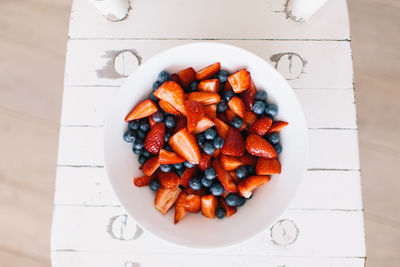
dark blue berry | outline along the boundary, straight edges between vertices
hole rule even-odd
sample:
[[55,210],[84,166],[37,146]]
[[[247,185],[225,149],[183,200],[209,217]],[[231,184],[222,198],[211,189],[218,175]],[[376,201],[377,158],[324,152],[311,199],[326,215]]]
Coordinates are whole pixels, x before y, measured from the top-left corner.
[[144,149],[143,148],[139,149],[138,149],[134,147],[133,146],[132,150],[134,154],[140,156],[138,155],[142,155]]
[[248,171],[246,167],[244,166],[239,166],[236,170],[236,175],[239,179],[243,179],[243,178],[247,177],[248,173]]
[[194,81],[190,84],[189,88],[191,92],[197,91],[198,85],[199,83],[196,81]]
[[218,74],[218,78],[220,82],[226,82],[228,78],[229,74],[228,72],[224,70],[220,70]]
[[226,111],[228,107],[227,103],[223,100],[221,100],[217,105],[217,111],[218,113],[222,113]]
[[248,175],[252,175],[256,174],[255,171],[255,167],[253,165],[249,165],[248,167],[247,165],[247,171]]
[[137,138],[133,143],[133,147],[136,149],[142,149],[144,146],[144,139],[140,138]]
[[142,120],[140,124],[140,129],[145,132],[149,131],[150,127],[149,123],[145,120]]
[[152,114],[152,119],[156,122],[162,122],[164,118],[164,116],[162,112],[158,111]]
[[270,104],[265,107],[265,114],[271,117],[275,117],[278,114],[279,110],[277,105],[273,104]]
[[180,177],[183,175],[184,171],[184,169],[178,169],[174,171],[176,172],[175,173]]
[[129,121],[128,126],[129,129],[136,130],[139,128],[139,121],[135,120],[131,121]]
[[164,139],[165,143],[168,143],[171,136],[172,136],[171,133],[165,133],[165,135]]
[[206,154],[210,155],[214,153],[215,152],[215,148],[214,147],[213,142],[209,141],[206,141],[203,146],[203,150]]
[[132,130],[128,130],[124,133],[123,138],[123,140],[128,143],[131,143],[135,141],[136,139],[136,133]]
[[210,188],[210,192],[215,196],[219,196],[223,194],[224,190],[224,188],[219,181],[214,181]]
[[256,101],[253,106],[253,109],[254,113],[258,114],[258,115],[262,114],[265,110],[265,106],[266,106],[264,102],[260,101]]
[[274,133],[270,134],[267,138],[267,139],[271,144],[275,144],[279,142],[280,141],[280,137],[279,133]]
[[234,91],[232,90],[228,90],[230,91],[225,92],[224,96],[224,100],[227,102],[229,102],[235,95]]
[[139,129],[139,130],[136,131],[137,137],[143,139],[145,139],[146,135],[146,133]]
[[148,152],[148,151],[144,149],[143,152],[143,156],[147,157],[145,158],[149,158],[153,155],[152,154]]
[[195,166],[196,165],[189,162],[190,161],[186,161],[185,160],[184,165],[186,168],[191,168]]
[[226,213],[225,209],[222,207],[217,207],[215,211],[215,216],[220,219],[221,219],[225,217]]
[[245,202],[245,198],[242,197],[236,194],[231,193],[227,195],[225,200],[227,205],[233,207],[237,207],[242,206]]
[[282,146],[278,143],[274,144],[273,145],[273,146],[277,154],[280,154],[282,151]]
[[258,91],[255,95],[255,100],[264,101],[267,99],[267,93],[264,91]]
[[160,170],[163,172],[167,172],[171,171],[172,167],[171,165],[167,164],[161,164],[160,166]]
[[166,150],[170,152],[173,152],[173,149],[168,145],[167,145],[163,148]]
[[183,169],[184,166],[183,163],[175,163],[177,164],[173,164],[173,167],[177,170]]
[[221,95],[225,94],[224,93],[225,87],[226,82],[220,82],[219,93]]
[[210,180],[212,180],[216,178],[216,172],[214,168],[210,167],[208,167],[205,171],[205,177]]
[[203,133],[199,133],[201,134],[197,134],[196,137],[197,142],[199,146],[202,146],[203,145],[205,141],[205,137],[204,137]]
[[174,116],[168,115],[167,117],[166,115],[164,122],[165,122],[165,126],[168,128],[172,128],[175,127],[176,123]]
[[242,127],[243,123],[243,122],[242,118],[241,118],[237,116],[236,116],[232,119],[231,123],[234,128],[238,128]]
[[153,92],[157,90],[161,85],[162,84],[158,81],[154,82],[152,86]]
[[154,191],[158,191],[158,190],[161,186],[160,181],[156,178],[154,178],[150,180],[149,185],[150,189]]
[[171,75],[167,72],[165,71],[161,71],[158,76],[158,82],[160,82],[162,84],[167,81],[171,81],[172,79]]
[[138,158],[138,162],[141,164],[144,164],[145,163],[147,159],[144,155],[140,155]]
[[214,148],[216,149],[220,149],[222,148],[224,143],[224,139],[223,138],[218,136],[218,137],[215,138],[213,142]]
[[189,187],[194,190],[200,190],[202,186],[201,179],[200,177],[192,177],[189,181]]
[[212,127],[213,128],[210,128],[204,131],[204,136],[206,140],[214,140],[216,138],[217,134],[217,133],[216,129]]
[[210,180],[204,177],[202,177],[201,181],[203,186],[208,188],[212,185],[213,181],[214,180]]

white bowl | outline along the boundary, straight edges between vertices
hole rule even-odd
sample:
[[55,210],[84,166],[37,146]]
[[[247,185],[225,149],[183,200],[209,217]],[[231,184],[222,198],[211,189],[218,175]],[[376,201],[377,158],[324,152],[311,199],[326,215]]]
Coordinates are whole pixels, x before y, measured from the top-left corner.
[[[293,198],[305,172],[308,150],[307,128],[301,107],[293,91],[284,78],[270,65],[266,61],[252,53],[240,48],[220,43],[204,42],[187,44],[169,49],[151,58],[137,68],[127,79],[121,87],[119,93],[110,109],[105,128],[105,145],[104,150],[106,171],[115,194],[126,211],[142,227],[153,234],[165,240],[182,246],[200,248],[211,248],[232,245],[250,238],[267,229],[286,209]],[[268,94],[268,102],[277,104],[280,111],[276,119],[290,122],[288,127],[281,132],[281,144],[284,150],[279,156],[282,166],[282,174],[273,176],[269,183],[257,189],[252,199],[247,201],[234,216],[222,219],[209,219],[199,214],[188,214],[175,226],[173,222],[174,208],[164,216],[154,208],[154,193],[148,188],[138,188],[133,185],[133,178],[143,175],[139,167],[137,156],[132,153],[131,145],[124,142],[122,137],[127,128],[127,124],[124,119],[134,106],[149,95],[159,72],[163,70],[173,73],[190,66],[197,70],[218,61],[221,63],[222,67],[231,73],[242,68],[248,69],[258,90],[266,90]]]

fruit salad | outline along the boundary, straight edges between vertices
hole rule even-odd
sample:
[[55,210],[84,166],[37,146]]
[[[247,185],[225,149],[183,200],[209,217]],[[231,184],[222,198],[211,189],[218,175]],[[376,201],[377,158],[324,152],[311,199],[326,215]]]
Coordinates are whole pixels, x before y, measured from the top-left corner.
[[231,74],[222,69],[218,62],[197,71],[190,67],[172,75],[165,71],[161,72],[152,87],[152,91],[148,98],[137,104],[125,118],[129,128],[122,137],[127,143],[131,143],[133,152],[137,157],[144,175],[133,179],[134,186],[142,187],[147,186],[155,192],[155,208],[164,215],[175,206],[174,224],[178,223],[187,213],[200,213],[209,218],[219,218],[230,217],[251,198],[255,189],[269,182],[271,175],[281,173],[281,166],[278,156],[282,151],[279,132],[289,123],[273,119],[278,113],[278,106],[268,102],[268,94],[263,90],[257,91],[250,74],[245,68]]

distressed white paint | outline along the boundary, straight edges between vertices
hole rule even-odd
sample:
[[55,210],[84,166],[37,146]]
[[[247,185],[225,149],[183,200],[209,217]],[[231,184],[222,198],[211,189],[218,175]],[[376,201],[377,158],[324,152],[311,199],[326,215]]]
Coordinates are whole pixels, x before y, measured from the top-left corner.
[[101,14],[109,20],[115,22],[123,19],[127,16],[129,8],[129,0],[90,0],[88,1],[94,5],[98,10]]
[[299,22],[305,22],[316,12],[328,1],[326,0],[289,0],[287,5],[286,12],[288,17],[293,20]]

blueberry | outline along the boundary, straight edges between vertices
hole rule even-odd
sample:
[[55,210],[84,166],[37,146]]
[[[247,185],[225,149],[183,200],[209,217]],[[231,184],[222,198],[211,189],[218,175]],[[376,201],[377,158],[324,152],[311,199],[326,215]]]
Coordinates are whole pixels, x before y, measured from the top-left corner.
[[166,115],[164,122],[165,122],[165,126],[168,128],[172,128],[175,127],[176,123],[174,116],[168,115],[167,117]]
[[256,101],[253,106],[253,109],[254,113],[258,114],[258,115],[262,114],[265,110],[265,103],[261,101]]
[[132,130],[128,130],[124,133],[123,138],[123,140],[128,143],[131,143],[135,141],[136,139],[136,133]]
[[222,113],[226,111],[228,107],[227,103],[223,100],[221,100],[217,105],[217,111],[218,113]]
[[217,133],[216,129],[212,127],[213,128],[210,128],[204,131],[204,136],[206,140],[214,140],[216,138],[217,134]]
[[225,87],[226,82],[220,82],[219,92],[217,92],[221,95],[225,94],[224,93]]
[[239,179],[243,179],[244,178],[248,175],[248,171],[246,167],[244,166],[239,166],[236,170],[236,175]]
[[165,135],[164,139],[165,143],[168,143],[171,136],[171,133],[165,133]]
[[195,166],[196,165],[189,162],[190,161],[186,161],[185,160],[184,165],[186,168],[191,168]]
[[278,114],[279,110],[277,105],[273,104],[270,104],[265,107],[265,114],[271,117],[275,117]]
[[144,164],[145,163],[147,159],[144,155],[140,155],[138,158],[138,162],[141,164]]
[[137,137],[140,138],[145,139],[146,135],[146,133],[139,129],[139,130],[136,131]]
[[214,142],[208,141],[206,142],[205,142],[203,146],[203,150],[206,154],[210,155],[214,153],[215,151],[215,149],[213,143]]
[[214,180],[210,180],[204,177],[202,177],[201,181],[203,186],[208,188],[212,185],[213,181]]
[[228,72],[224,70],[220,70],[218,74],[218,78],[220,82],[226,82],[228,78],[229,74]]
[[140,156],[138,155],[142,155],[144,149],[143,148],[139,149],[138,149],[134,147],[133,146],[132,150],[134,154]]
[[158,111],[152,114],[152,119],[156,122],[162,122],[164,118],[164,116],[162,112]]
[[224,100],[227,102],[229,102],[231,99],[232,98],[236,95],[235,94],[233,90],[228,90],[230,91],[225,92],[224,96]]
[[184,169],[177,169],[179,170],[175,170],[175,173],[180,177],[183,175],[184,171]]
[[267,93],[264,91],[258,91],[255,95],[255,100],[264,101],[267,99]]
[[274,144],[273,145],[273,146],[277,154],[280,154],[282,151],[282,146],[278,143]]
[[175,163],[177,164],[173,164],[173,167],[177,170],[183,169],[184,166],[183,163]]
[[158,179],[154,178],[150,180],[149,185],[150,189],[154,191],[158,191],[158,190],[161,186],[160,181]]
[[227,195],[225,200],[227,205],[233,207],[237,207],[242,206],[245,202],[245,198],[242,197],[236,194],[231,193]]
[[161,71],[158,76],[158,82],[160,82],[162,84],[167,81],[171,81],[172,79],[171,75],[167,72],[165,71]]
[[154,82],[152,86],[153,92],[158,89],[161,85],[162,84],[158,81]]
[[149,131],[150,127],[149,123],[145,120],[142,120],[140,124],[140,129],[145,132]]
[[210,192],[215,196],[219,196],[223,194],[224,190],[224,188],[219,181],[214,181],[210,188]]
[[160,170],[163,172],[167,172],[171,171],[172,167],[171,165],[167,164],[161,164],[160,166]]
[[197,91],[198,86],[199,82],[195,81],[194,81],[190,84],[189,88],[191,92]]
[[225,209],[222,207],[217,207],[215,211],[215,216],[220,219],[221,219],[225,217],[226,213]]
[[137,138],[133,143],[133,147],[136,149],[142,149],[144,146],[144,139],[140,138]]
[[129,129],[136,130],[139,128],[139,121],[135,120],[131,121],[129,121],[128,126]]
[[218,137],[215,138],[213,142],[214,148],[216,149],[220,149],[222,148],[224,143],[224,139],[223,138],[218,136]]
[[242,118],[241,118],[237,116],[236,116],[232,119],[231,123],[234,128],[238,128],[242,127],[243,123],[243,122]]
[[248,175],[252,175],[256,174],[255,171],[255,167],[253,165],[249,165],[248,167],[247,165],[247,171]]
[[199,146],[202,146],[203,145],[205,141],[205,137],[204,137],[203,133],[199,133],[201,134],[197,134],[196,137],[197,142]]
[[271,144],[275,144],[279,142],[280,141],[280,137],[279,133],[274,133],[270,134],[267,138],[268,140]]
[[143,156],[147,157],[145,158],[149,158],[153,155],[152,154],[148,152],[148,151],[144,149],[143,152]]
[[167,145],[163,148],[166,150],[170,152],[173,152],[173,149],[168,145]]
[[216,173],[214,168],[210,167],[208,167],[205,171],[205,177],[210,180],[212,180],[216,178]]
[[189,181],[189,187],[194,190],[200,190],[202,186],[201,179],[200,177],[192,177]]
[[153,102],[157,102],[160,100],[151,93],[149,96],[149,99],[153,101]]

